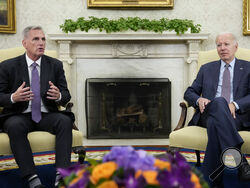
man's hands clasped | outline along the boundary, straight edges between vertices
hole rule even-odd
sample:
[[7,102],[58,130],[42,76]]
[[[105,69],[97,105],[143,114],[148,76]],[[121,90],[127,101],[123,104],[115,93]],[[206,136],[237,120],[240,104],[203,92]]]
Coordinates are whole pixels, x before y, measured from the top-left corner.
[[198,100],[198,105],[201,113],[203,113],[205,109],[207,104],[211,102],[210,100],[202,97],[201,96]]
[[[198,102],[199,109],[201,113],[203,113],[206,107],[206,105],[210,103],[211,101],[208,99],[201,97],[200,97],[197,102]],[[235,107],[234,103],[229,103],[231,104],[227,104],[229,105],[229,109],[231,113],[231,114],[235,120],[236,117],[235,112],[236,111],[236,107]]]

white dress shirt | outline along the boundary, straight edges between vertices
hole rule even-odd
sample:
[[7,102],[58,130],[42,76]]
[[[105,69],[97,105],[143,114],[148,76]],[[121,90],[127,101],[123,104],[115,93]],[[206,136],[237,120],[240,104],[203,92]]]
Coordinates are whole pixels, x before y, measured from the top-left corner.
[[[40,69],[41,61],[41,57],[36,61],[31,60],[27,55],[26,53],[25,55],[28,68],[28,71],[30,83],[31,86],[31,80],[32,70],[32,66],[31,66],[35,61],[38,65],[36,67],[38,71],[39,77],[40,75]],[[47,113],[48,112],[41,99],[41,112],[43,112]],[[29,103],[28,108],[22,113],[26,113],[31,112],[31,101],[29,101]],[[12,93],[11,98],[12,103],[14,103],[12,96],[13,95]]]

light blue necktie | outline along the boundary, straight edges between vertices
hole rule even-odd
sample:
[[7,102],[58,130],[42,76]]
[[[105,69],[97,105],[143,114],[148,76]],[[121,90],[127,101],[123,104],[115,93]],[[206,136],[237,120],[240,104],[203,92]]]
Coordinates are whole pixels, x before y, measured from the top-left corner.
[[32,71],[31,88],[34,95],[34,97],[31,103],[32,116],[32,120],[37,123],[41,120],[41,104],[40,87],[40,78],[38,72],[37,67],[36,67],[38,64],[34,62],[31,66],[32,66]]

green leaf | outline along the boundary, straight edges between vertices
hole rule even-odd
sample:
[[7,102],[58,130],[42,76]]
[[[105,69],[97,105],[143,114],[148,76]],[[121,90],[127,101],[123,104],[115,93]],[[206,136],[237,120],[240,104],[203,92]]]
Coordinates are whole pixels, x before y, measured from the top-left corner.
[[199,24],[194,25],[193,21],[185,19],[184,20],[180,19],[173,19],[171,20],[166,18],[162,18],[157,20],[142,19],[138,17],[128,17],[126,18],[122,17],[116,20],[110,20],[104,17],[102,18],[98,18],[91,15],[88,20],[83,17],[81,17],[74,21],[70,19],[66,19],[64,23],[59,26],[62,31],[66,33],[70,32],[74,32],[78,29],[87,32],[91,29],[102,31],[104,30],[108,33],[115,32],[120,32],[129,30],[138,31],[138,30],[153,31],[157,33],[161,33],[164,31],[174,31],[178,34],[184,34],[190,27],[191,33],[199,33],[201,30],[201,25]]

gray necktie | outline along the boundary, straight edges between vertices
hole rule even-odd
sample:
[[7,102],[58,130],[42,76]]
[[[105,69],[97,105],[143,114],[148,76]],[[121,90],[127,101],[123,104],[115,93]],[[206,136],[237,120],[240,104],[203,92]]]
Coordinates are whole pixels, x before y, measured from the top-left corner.
[[229,66],[231,65],[227,64],[226,63],[225,68],[223,75],[222,88],[221,96],[225,98],[228,103],[230,103],[231,89],[230,73],[229,68]]
[[32,91],[34,95],[34,97],[31,104],[32,112],[32,120],[36,122],[37,124],[41,119],[41,104],[40,87],[40,78],[38,72],[37,67],[36,67],[38,64],[34,62],[31,66],[32,66],[32,70],[31,87]]

